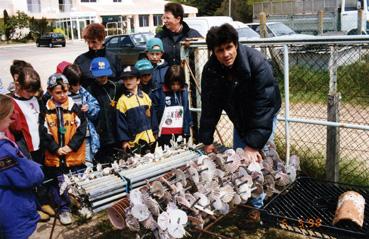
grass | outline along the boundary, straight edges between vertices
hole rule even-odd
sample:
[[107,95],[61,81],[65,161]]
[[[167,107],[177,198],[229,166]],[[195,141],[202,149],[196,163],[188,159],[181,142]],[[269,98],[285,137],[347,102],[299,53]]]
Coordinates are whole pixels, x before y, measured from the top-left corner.
[[[321,69],[312,69],[311,67],[298,65],[294,65],[290,69],[289,79],[290,83],[290,101],[293,103],[325,103],[327,100],[327,96],[329,92],[329,70],[322,66]],[[337,91],[341,93],[342,97],[342,102],[359,104],[362,105],[369,105],[369,101],[365,100],[369,97],[369,85],[368,83],[369,67],[367,67],[369,63],[369,55],[365,55],[359,60],[352,64],[339,66],[337,70]],[[280,72],[276,72],[276,76],[279,82],[282,96],[284,96],[284,85],[283,74]]]

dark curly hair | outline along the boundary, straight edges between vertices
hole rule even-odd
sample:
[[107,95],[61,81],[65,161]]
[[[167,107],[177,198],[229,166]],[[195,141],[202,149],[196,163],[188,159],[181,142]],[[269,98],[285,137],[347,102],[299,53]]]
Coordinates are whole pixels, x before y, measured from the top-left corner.
[[28,66],[27,67],[23,67],[19,74],[17,81],[18,82],[21,89],[30,91],[31,92],[38,92],[41,88],[41,83],[39,75],[32,67]]
[[212,27],[208,32],[206,37],[206,41],[208,49],[209,50],[214,51],[215,47],[221,46],[221,45],[233,42],[237,47],[238,43],[238,33],[234,27],[227,23],[224,24],[220,26],[218,26]]
[[86,28],[85,27],[82,33],[83,37],[86,41],[89,40],[93,40],[98,39],[96,40],[103,41],[105,38],[106,34],[104,25],[99,23],[91,23],[93,24],[89,24]]

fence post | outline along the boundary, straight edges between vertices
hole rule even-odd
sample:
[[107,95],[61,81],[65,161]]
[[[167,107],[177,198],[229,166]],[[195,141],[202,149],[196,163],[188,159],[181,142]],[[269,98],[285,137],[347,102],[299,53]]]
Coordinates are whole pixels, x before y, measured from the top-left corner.
[[319,10],[318,13],[318,34],[321,35],[323,34],[324,28],[324,10]]
[[[265,38],[269,35],[267,33],[266,20],[266,13],[264,12],[260,12],[259,16],[260,22],[260,36],[261,38]],[[265,57],[267,54],[267,50],[265,46],[262,46],[261,49],[261,51]]]
[[[328,126],[327,129],[327,139],[326,160],[326,164],[325,168],[326,172],[326,180],[337,182],[339,178],[339,144],[340,127]],[[328,98],[327,113],[327,120],[333,122],[339,122],[339,107],[340,95],[337,91],[337,54],[335,46],[331,46],[330,51],[331,53],[329,63],[329,77],[330,77]]]
[[358,9],[358,14],[357,18],[358,22],[357,26],[358,26],[357,30],[357,34],[360,35],[362,34],[362,23],[363,15],[363,11],[362,9]]

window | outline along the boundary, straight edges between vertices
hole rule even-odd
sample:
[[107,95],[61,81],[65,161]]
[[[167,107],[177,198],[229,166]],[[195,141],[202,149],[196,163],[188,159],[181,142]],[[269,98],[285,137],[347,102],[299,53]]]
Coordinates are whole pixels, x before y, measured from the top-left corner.
[[125,36],[127,37],[122,37],[120,40],[121,43],[120,43],[122,47],[130,47],[134,46],[134,45],[131,40],[129,36]]
[[86,2],[84,3],[89,2],[95,2],[96,4],[96,0],[81,0],[81,2]]
[[139,26],[141,27],[145,27],[149,26],[149,15],[139,15]]
[[157,14],[153,15],[153,18],[154,26],[161,26],[162,24],[162,15],[160,14]]
[[122,2],[122,0],[113,0],[113,2]]
[[27,8],[29,12],[33,13],[37,13],[41,12],[41,9],[40,0],[27,0]]
[[118,47],[118,43],[119,37],[114,37],[110,39],[106,45],[107,48],[114,48]]

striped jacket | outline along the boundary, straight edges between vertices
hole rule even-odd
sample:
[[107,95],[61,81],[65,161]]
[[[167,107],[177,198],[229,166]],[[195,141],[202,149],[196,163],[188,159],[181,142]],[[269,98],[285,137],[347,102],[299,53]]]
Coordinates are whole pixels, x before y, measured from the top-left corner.
[[138,89],[137,95],[127,92],[121,96],[118,102],[117,107],[117,130],[118,140],[121,142],[125,141],[129,141],[130,146],[135,146],[142,140],[148,143],[152,143],[156,141],[155,140],[152,129],[153,122],[157,122],[152,113],[151,100],[147,94],[142,91],[143,90]]
[[57,107],[52,99],[48,100],[46,106],[44,129],[42,132],[42,138],[43,144],[46,148],[45,157],[45,165],[51,167],[61,167],[61,158],[57,154],[57,150],[67,144],[72,150],[72,152],[65,156],[65,166],[70,167],[84,164],[85,160],[85,139],[87,124],[86,118],[79,108],[69,96],[68,100],[59,107]]

